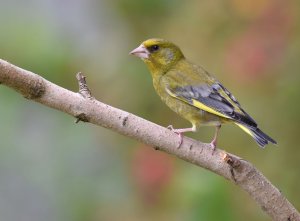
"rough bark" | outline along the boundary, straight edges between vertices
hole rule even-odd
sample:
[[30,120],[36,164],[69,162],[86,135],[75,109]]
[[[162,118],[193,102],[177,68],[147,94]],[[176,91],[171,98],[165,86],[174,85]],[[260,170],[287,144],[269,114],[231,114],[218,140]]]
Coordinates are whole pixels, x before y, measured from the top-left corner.
[[87,122],[104,127],[149,145],[157,149],[176,156],[186,161],[199,166],[217,174],[232,182],[247,192],[256,202],[273,220],[300,221],[300,214],[278,189],[260,172],[250,163],[220,149],[216,149],[213,154],[209,144],[205,144],[190,138],[184,137],[182,145],[178,149],[178,137],[172,131],[127,112],[113,107],[96,100],[91,95],[82,75],[78,74],[77,77],[80,87],[79,93],[75,93],[50,82],[38,75],[26,70],[20,68],[0,59],[0,83],[14,89],[26,98],[74,116],[79,120]]

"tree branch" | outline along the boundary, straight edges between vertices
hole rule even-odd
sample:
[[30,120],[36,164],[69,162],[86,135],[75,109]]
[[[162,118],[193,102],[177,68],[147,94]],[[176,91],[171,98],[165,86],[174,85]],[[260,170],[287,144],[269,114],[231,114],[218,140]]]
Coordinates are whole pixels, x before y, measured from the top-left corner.
[[169,130],[132,114],[100,102],[93,98],[88,88],[82,75],[77,75],[80,87],[80,93],[75,93],[61,87],[50,82],[38,75],[26,70],[20,68],[0,59],[0,83],[1,83],[15,90],[21,94],[26,98],[66,113],[75,117],[79,120],[87,122],[107,128],[151,146],[162,151],[172,154],[186,161],[207,169],[221,176],[237,185],[250,194],[250,195],[265,212],[274,220],[300,221],[300,214],[275,186],[261,173],[251,163],[217,148],[213,154],[209,144],[205,144],[190,138],[184,137],[182,145],[178,149],[178,136]]

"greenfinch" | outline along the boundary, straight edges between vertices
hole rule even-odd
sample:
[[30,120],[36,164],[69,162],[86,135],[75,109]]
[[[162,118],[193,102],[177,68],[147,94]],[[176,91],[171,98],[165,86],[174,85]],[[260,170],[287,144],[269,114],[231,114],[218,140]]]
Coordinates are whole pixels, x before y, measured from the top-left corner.
[[252,117],[243,110],[240,104],[235,98],[216,78],[211,75],[202,67],[187,60],[178,46],[166,40],[153,38],[145,41],[130,53],[142,59],[148,67],[152,77],[155,90],[162,100],[172,110],[182,117],[191,122],[192,126],[191,128],[174,129],[170,124],[169,128],[179,135],[179,147],[182,142],[182,133],[189,132],[195,132],[201,126],[215,126],[216,128],[214,137],[210,144],[214,150],[217,143],[217,138],[219,130],[222,124],[229,122],[234,123],[251,136],[257,143],[262,148],[270,142],[276,145],[276,141],[260,130]]

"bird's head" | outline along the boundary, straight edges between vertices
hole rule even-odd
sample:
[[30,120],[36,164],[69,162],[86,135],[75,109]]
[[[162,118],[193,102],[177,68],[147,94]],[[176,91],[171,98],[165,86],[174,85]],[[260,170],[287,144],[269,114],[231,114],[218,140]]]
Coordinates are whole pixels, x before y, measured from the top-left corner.
[[170,69],[175,64],[181,59],[185,57],[184,56],[179,48],[174,44],[168,41],[162,39],[158,39],[154,38],[156,39],[149,39],[143,42],[142,44],[132,51],[129,53],[131,54],[141,58],[147,65],[150,70],[152,74],[159,73],[164,73]]

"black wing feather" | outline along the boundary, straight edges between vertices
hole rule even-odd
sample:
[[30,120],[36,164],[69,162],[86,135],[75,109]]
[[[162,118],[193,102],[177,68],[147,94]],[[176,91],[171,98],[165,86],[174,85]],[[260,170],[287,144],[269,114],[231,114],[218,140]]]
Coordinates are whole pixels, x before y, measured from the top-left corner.
[[246,124],[251,127],[257,127],[256,123],[240,106],[238,102],[230,92],[219,83],[216,83],[212,85],[202,84],[204,85],[198,85],[179,87],[169,90],[177,96],[182,98],[192,104],[192,100],[196,100],[205,105],[223,114],[240,123]]

